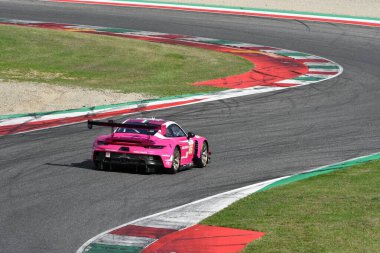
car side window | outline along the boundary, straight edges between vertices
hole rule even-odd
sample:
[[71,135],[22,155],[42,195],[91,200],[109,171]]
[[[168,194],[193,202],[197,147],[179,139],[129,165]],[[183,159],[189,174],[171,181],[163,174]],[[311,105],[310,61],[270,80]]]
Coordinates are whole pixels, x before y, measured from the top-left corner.
[[164,136],[169,137],[173,137],[174,135],[173,136],[173,132],[170,125],[169,127],[167,127],[166,131],[166,135]]
[[167,128],[167,132],[166,136],[169,137],[184,137],[186,136],[185,132],[177,125],[173,124],[171,125]]

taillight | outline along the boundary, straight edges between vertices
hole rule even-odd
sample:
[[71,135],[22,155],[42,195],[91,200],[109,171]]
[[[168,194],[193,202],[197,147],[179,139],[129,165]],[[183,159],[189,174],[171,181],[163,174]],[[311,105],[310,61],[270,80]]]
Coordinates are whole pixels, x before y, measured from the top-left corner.
[[150,146],[145,146],[145,148],[152,149],[162,149],[166,146],[152,145]]

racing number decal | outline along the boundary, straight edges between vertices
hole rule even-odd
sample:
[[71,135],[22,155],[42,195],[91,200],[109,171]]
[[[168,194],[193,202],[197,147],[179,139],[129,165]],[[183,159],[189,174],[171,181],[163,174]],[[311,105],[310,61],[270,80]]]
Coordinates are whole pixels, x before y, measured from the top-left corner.
[[192,155],[194,151],[194,141],[193,140],[189,140],[189,155]]
[[181,147],[181,149],[184,155],[183,154],[182,158],[186,159],[192,156],[194,151],[194,141],[192,140],[185,140],[187,141],[182,141],[180,142],[184,144]]

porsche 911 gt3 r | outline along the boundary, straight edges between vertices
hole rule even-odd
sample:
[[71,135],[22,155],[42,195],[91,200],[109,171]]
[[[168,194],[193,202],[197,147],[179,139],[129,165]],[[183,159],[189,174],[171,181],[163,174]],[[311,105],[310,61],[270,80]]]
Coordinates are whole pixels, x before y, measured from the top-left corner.
[[199,136],[191,132],[186,133],[176,122],[159,119],[137,118],[133,119],[128,119],[122,123],[116,123],[112,121],[88,121],[88,128],[91,129],[93,125],[112,127],[111,134],[98,136],[93,143],[93,149],[92,158],[95,168],[99,170],[110,170],[114,166],[136,169],[142,169],[147,173],[155,172],[160,168],[173,174],[178,172],[181,168],[200,167],[206,167],[210,160],[210,154],[208,141],[205,137]]

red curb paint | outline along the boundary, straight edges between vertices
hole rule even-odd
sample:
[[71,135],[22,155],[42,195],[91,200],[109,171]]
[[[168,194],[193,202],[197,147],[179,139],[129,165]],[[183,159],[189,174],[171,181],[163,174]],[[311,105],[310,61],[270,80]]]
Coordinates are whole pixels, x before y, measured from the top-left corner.
[[308,17],[296,15],[288,15],[269,13],[259,13],[243,12],[239,12],[231,10],[221,10],[201,9],[190,7],[164,6],[150,5],[146,5],[135,3],[118,3],[96,2],[87,1],[67,0],[49,0],[52,2],[62,2],[73,3],[99,5],[119,6],[130,7],[144,8],[157,9],[162,9],[182,11],[186,11],[206,13],[226,14],[233,15],[245,16],[262,17],[272,18],[287,19],[293,19],[309,21],[313,21],[325,23],[336,23],[356,25],[365,26],[376,27],[380,27],[380,23],[375,23],[363,21],[345,20],[341,20],[332,18],[328,18]]
[[245,248],[247,244],[262,237],[265,234],[261,232],[210,226],[196,225],[191,227],[165,236],[152,244],[143,250],[142,253],[169,253],[173,252],[180,253],[232,253],[239,252]]
[[123,227],[110,232],[110,234],[125,236],[131,236],[140,237],[153,238],[158,239],[166,235],[177,231],[178,230],[171,229],[157,228],[149,227],[145,227],[133,225],[129,225],[124,227]]
[[264,54],[237,54],[255,64],[255,68],[248,72],[240,75],[231,76],[224,78],[202,82],[195,83],[194,85],[200,85],[213,86],[223,88],[246,88],[256,86],[267,86],[284,87],[295,86],[288,84],[276,84],[275,82],[296,77],[308,73],[308,67],[301,63],[288,57],[280,57],[276,58],[272,56],[268,56]]

